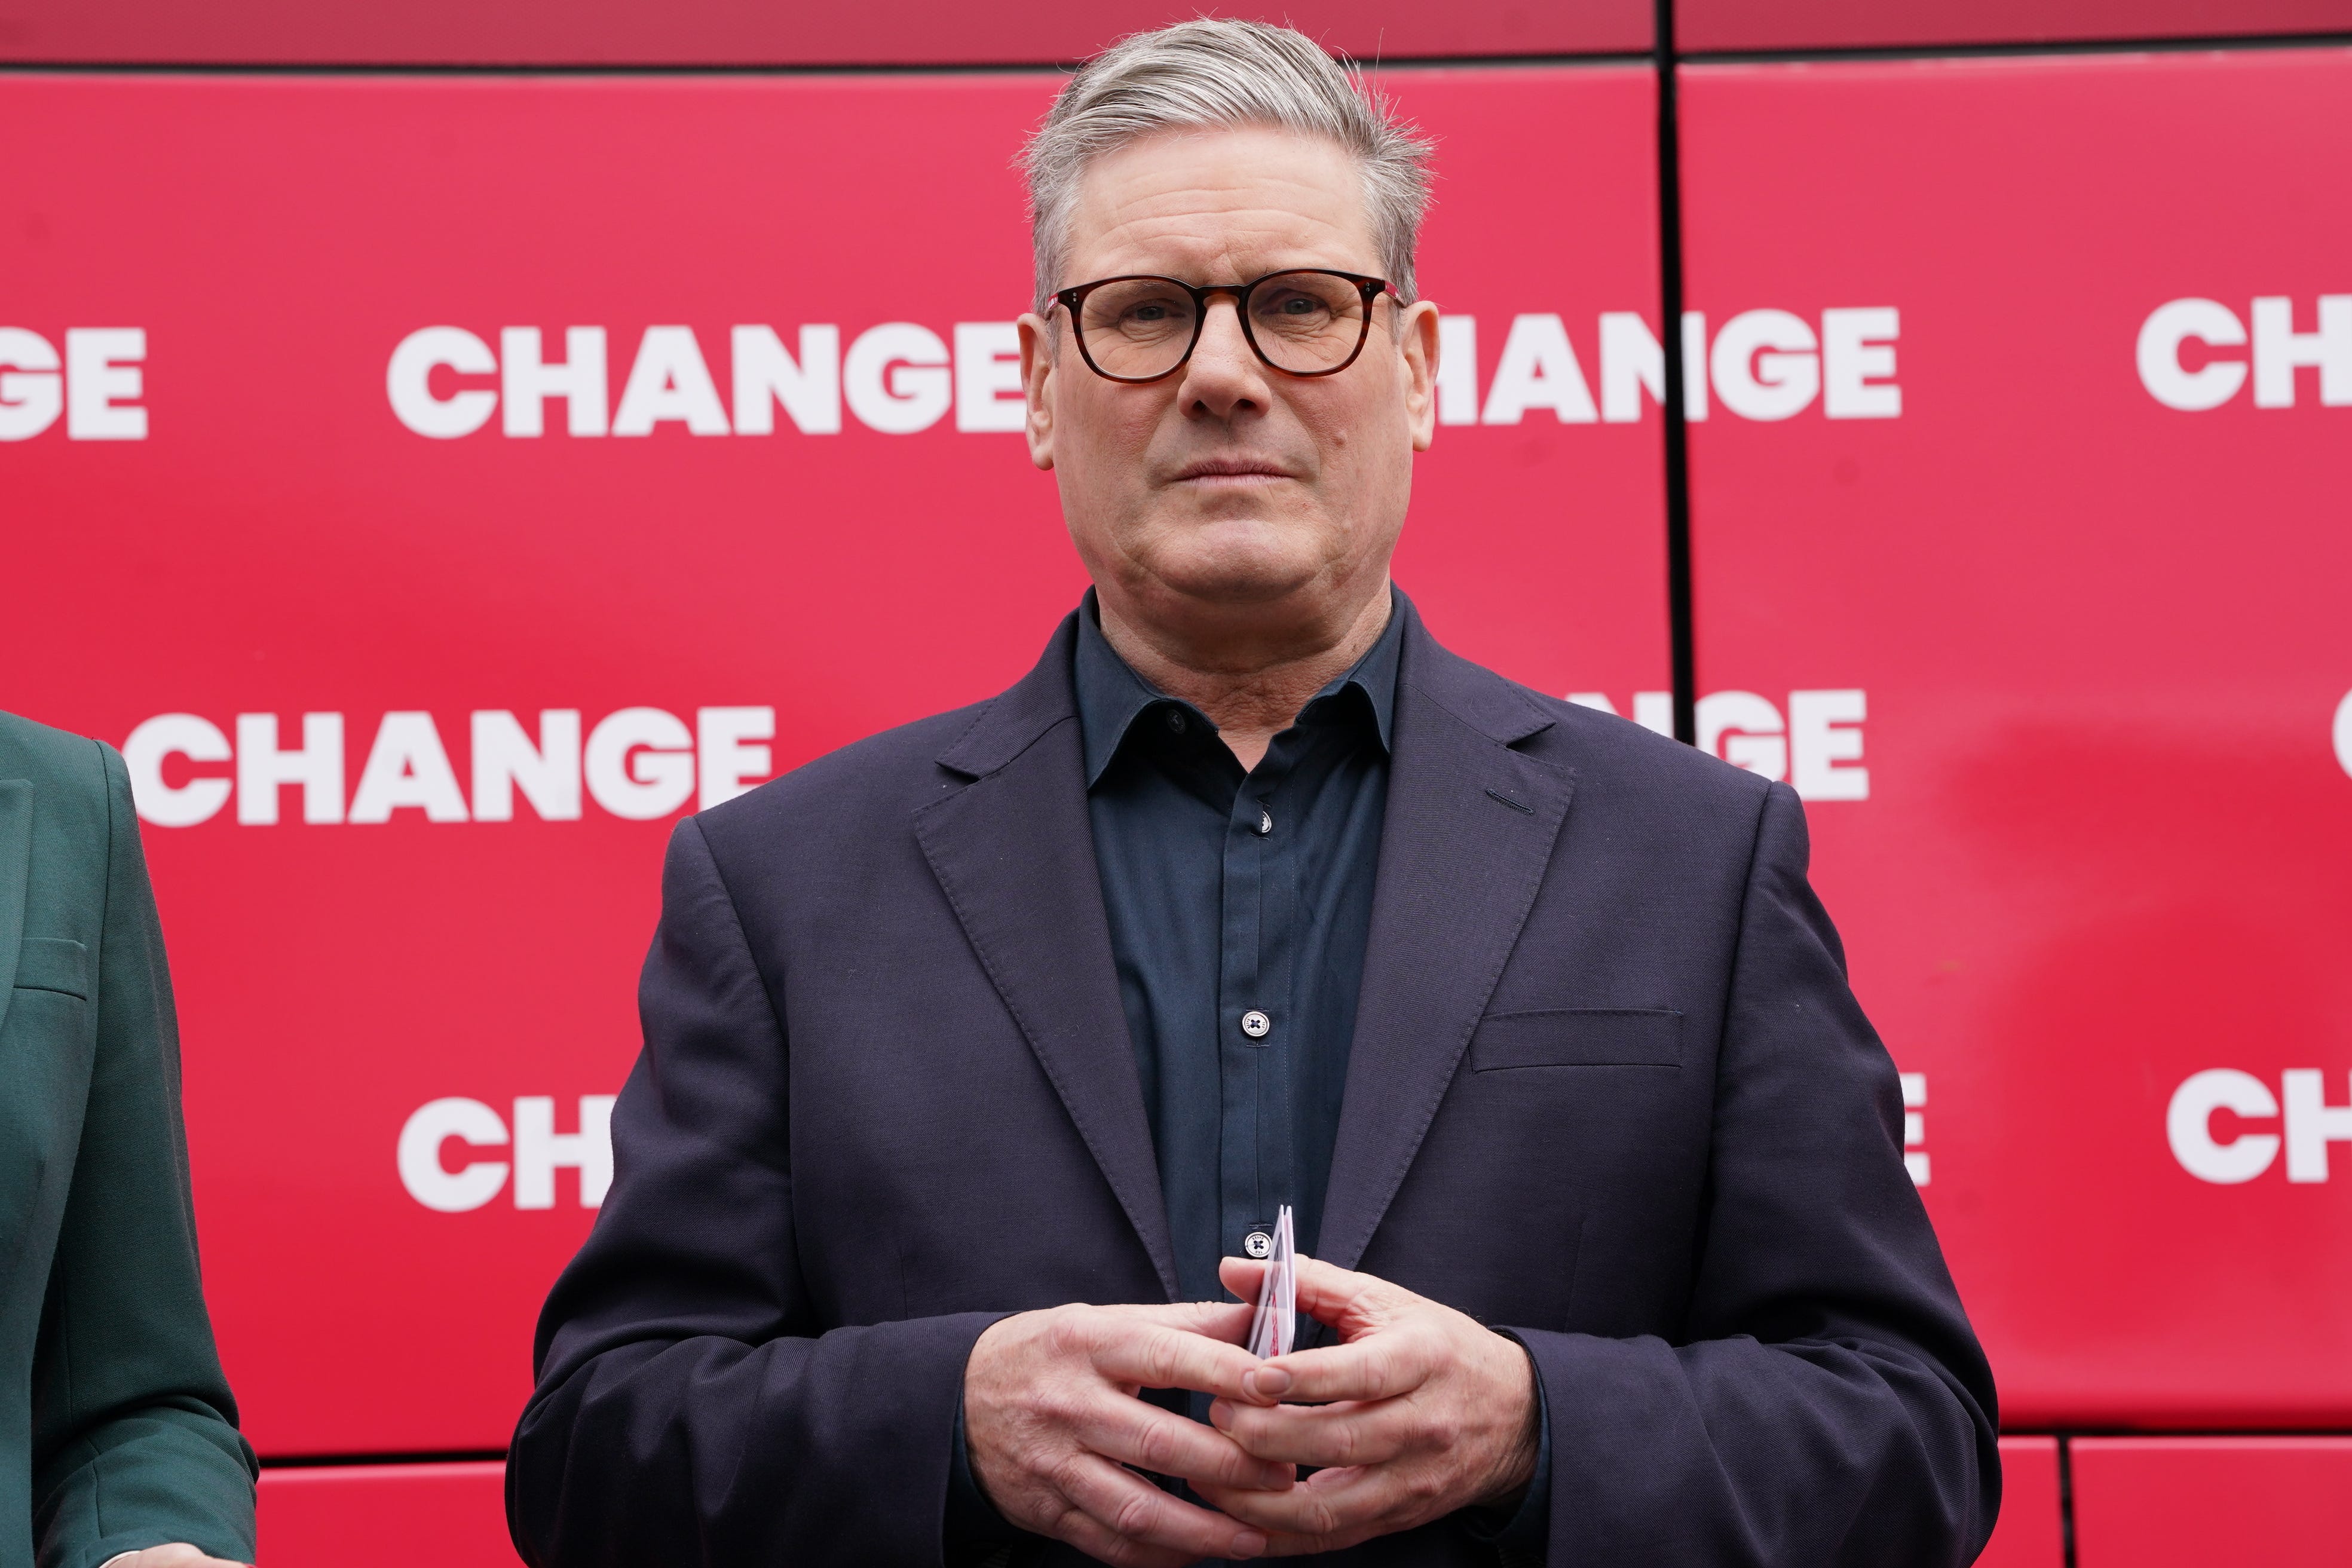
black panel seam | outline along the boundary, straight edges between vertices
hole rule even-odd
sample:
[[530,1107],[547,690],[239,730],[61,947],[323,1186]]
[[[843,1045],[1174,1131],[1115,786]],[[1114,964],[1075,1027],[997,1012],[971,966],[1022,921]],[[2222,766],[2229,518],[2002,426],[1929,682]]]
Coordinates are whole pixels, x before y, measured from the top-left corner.
[[1696,689],[1695,602],[1688,473],[1688,438],[1682,328],[1685,292],[1674,0],[1654,0],[1654,63],[1657,100],[1656,165],[1661,331],[1663,348],[1663,466],[1665,585],[1674,736],[1685,744],[1695,744]]

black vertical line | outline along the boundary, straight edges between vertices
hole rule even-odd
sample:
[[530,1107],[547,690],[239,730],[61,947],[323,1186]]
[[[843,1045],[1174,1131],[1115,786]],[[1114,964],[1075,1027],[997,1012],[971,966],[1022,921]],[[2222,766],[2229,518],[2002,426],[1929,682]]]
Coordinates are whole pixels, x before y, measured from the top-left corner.
[[2057,1438],[2058,1466],[2063,1568],[2077,1568],[2074,1489],[2071,1461],[2071,1439],[2062,1433]]
[[1695,743],[1696,689],[1687,439],[1681,326],[1684,311],[1683,244],[1674,0],[1654,0],[1654,48],[1657,85],[1657,153],[1662,335],[1664,349],[1664,445],[1667,590],[1674,733],[1684,743]]

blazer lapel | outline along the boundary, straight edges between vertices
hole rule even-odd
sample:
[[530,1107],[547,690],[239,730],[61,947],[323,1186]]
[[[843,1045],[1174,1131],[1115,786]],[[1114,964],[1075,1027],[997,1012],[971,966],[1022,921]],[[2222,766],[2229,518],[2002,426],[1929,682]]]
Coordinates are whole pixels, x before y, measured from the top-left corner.
[[1318,1251],[1339,1268],[1356,1268],[1420,1146],[1539,889],[1572,794],[1573,773],[1512,750],[1514,744],[1550,726],[1553,719],[1507,681],[1439,647],[1407,605],[1408,622],[1399,673],[1388,800],[1357,1021]]
[[1149,1124],[1117,979],[1086,802],[1081,742],[1070,674],[1076,620],[1066,620],[1031,675],[986,707],[974,723],[939,761],[971,782],[916,813],[917,837],[975,953],[1032,1047],[1141,1241],[1172,1301],[1178,1291],[1173,1253]]
[[0,781],[0,1026],[5,1026],[19,961],[29,871],[34,788],[28,780]]

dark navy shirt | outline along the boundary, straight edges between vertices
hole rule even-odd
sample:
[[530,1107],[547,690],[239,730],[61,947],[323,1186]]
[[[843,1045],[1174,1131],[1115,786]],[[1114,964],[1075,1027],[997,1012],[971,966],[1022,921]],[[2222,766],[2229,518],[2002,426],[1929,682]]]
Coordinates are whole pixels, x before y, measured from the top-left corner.
[[1385,813],[1391,724],[1402,621],[1396,615],[1358,665],[1310,700],[1246,774],[1213,722],[1191,704],[1155,690],[1130,668],[1103,637],[1091,594],[1081,615],[1073,672],[1083,737],[1089,815],[1114,958],[1158,1163],[1181,1296],[1197,1300],[1228,1300],[1216,1274],[1221,1258],[1256,1253],[1249,1238],[1271,1235],[1279,1205],[1292,1205],[1299,1250],[1315,1252],[1346,1079]]

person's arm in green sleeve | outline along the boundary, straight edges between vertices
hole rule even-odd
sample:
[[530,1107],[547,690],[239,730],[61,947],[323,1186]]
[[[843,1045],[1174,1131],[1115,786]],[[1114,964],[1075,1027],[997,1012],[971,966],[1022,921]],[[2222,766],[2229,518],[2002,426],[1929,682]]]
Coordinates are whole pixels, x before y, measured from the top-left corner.
[[94,987],[95,1053],[89,1094],[66,1214],[44,1304],[33,1370],[33,1524],[40,1568],[93,1568],[123,1552],[183,1542],[211,1557],[250,1563],[255,1553],[254,1454],[237,1429],[235,1405],[217,1356],[202,1291],[180,1096],[178,1037],[168,971],[123,762],[112,749],[100,747],[108,797],[105,910]]

